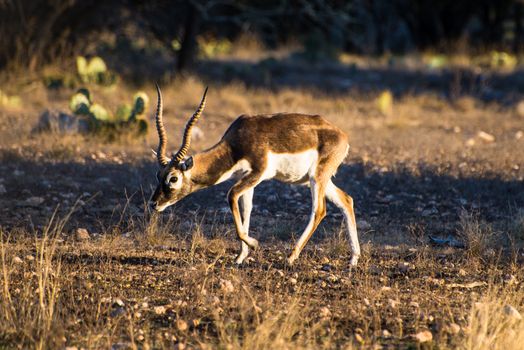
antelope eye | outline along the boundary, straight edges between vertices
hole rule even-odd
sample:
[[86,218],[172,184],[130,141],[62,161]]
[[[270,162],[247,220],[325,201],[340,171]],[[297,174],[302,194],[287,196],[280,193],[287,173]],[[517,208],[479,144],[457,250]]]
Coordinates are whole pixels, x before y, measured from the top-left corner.
[[171,183],[176,183],[178,179],[176,176],[174,176],[170,178],[169,181]]

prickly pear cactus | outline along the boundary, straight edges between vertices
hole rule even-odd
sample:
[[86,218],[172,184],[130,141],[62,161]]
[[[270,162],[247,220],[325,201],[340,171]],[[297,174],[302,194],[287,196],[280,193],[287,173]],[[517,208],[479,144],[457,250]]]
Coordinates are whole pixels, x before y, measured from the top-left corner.
[[118,106],[116,113],[115,119],[121,122],[125,122],[129,121],[131,114],[132,116],[133,110],[132,106],[128,104],[126,104]]
[[140,91],[134,95],[133,99],[134,103],[133,110],[135,117],[141,117],[145,115],[145,111],[146,111],[149,104],[149,100],[148,96],[144,92]]
[[106,64],[103,59],[97,56],[94,57],[89,60],[82,56],[77,56],[76,63],[77,69],[77,73],[80,79],[84,83],[92,83],[109,86],[116,82],[117,76],[113,73],[109,71]]
[[105,108],[102,105],[92,102],[90,93],[87,89],[83,88],[75,93],[71,98],[69,104],[70,108],[75,115],[85,117],[89,124],[89,128],[91,132],[103,133],[113,139],[118,135],[124,133],[130,134],[143,135],[147,132],[148,124],[145,113],[149,102],[147,95],[141,91],[135,94],[132,105],[127,104],[119,106],[114,116]]
[[146,118],[146,111],[149,104],[149,100],[148,95],[141,91],[135,94],[133,98],[134,103],[133,104],[133,109],[129,119],[129,121],[135,123],[137,127],[137,132],[139,135],[143,135],[147,133],[148,125]]
[[69,102],[69,106],[72,112],[79,115],[89,115],[89,111],[91,104],[90,95],[88,89],[80,89],[71,97]]
[[98,104],[95,103],[90,106],[89,111],[90,115],[98,121],[101,122],[113,122],[113,118],[111,114],[102,106]]

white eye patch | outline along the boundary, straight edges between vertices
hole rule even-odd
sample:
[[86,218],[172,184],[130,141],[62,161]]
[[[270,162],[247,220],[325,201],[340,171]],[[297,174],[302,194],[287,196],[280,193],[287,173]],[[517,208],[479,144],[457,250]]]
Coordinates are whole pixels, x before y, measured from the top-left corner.
[[177,176],[176,176],[172,174],[168,174],[165,180],[165,184],[168,185],[173,184],[171,183],[176,183],[178,180]]
[[171,188],[173,189],[177,189],[181,187],[181,184],[182,182],[180,178],[177,174],[168,174],[165,180],[165,184]]

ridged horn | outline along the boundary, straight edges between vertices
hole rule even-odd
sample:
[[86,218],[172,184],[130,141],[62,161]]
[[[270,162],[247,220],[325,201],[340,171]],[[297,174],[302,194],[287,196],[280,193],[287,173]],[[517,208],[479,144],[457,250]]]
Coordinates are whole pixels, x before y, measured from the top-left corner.
[[193,126],[195,125],[202,113],[205,107],[206,102],[206,98],[208,87],[206,87],[202,99],[198,108],[193,115],[189,120],[186,125],[184,132],[182,145],[177,153],[172,157],[171,164],[174,165],[178,165],[186,156],[190,146],[192,130]]
[[156,126],[159,138],[159,143],[158,148],[156,154],[158,161],[161,166],[166,166],[171,160],[165,155],[166,151],[167,143],[167,137],[162,118],[162,108],[163,110],[162,96],[159,85],[156,84],[158,100],[156,114],[155,118],[156,122]]

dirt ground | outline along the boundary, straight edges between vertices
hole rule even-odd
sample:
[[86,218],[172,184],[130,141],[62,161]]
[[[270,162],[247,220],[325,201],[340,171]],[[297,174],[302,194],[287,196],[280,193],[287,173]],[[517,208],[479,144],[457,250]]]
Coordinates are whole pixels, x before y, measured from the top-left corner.
[[[247,77],[242,69],[226,79],[222,76],[232,68],[202,64],[200,75],[164,85],[165,117],[171,149],[176,150],[185,120],[193,111],[205,85],[209,85],[208,105],[199,126],[204,135],[192,143],[194,152],[212,146],[238,114],[288,111],[321,114],[349,134],[351,150],[333,181],[354,198],[363,254],[358,268],[349,269],[350,254],[341,215],[333,206],[294,267],[285,266],[285,258],[308,220],[310,204],[309,190],[271,181],[261,184],[255,192],[251,234],[262,243],[241,268],[232,264],[239,247],[225,198],[230,182],[193,194],[160,215],[150,215],[145,205],[154,187],[157,165],[151,151],[158,141],[153,127],[145,138],[108,141],[102,137],[32,132],[43,109],[66,110],[71,89],[47,90],[37,82],[19,83],[23,107],[0,109],[0,229],[2,233],[2,307],[5,314],[0,331],[0,348],[160,348],[259,348],[488,348],[517,343],[522,335],[507,336],[506,330],[520,331],[523,324],[499,329],[493,324],[476,327],[491,315],[499,315],[507,303],[523,311],[521,283],[524,258],[524,112],[519,111],[521,74],[484,73],[480,84],[471,73],[435,72],[348,68],[300,67],[268,67],[270,79]],[[134,92],[123,81],[117,89],[109,90],[93,86],[91,90],[111,108]],[[389,88],[394,100],[385,111],[376,98]],[[148,84],[144,89],[155,102],[153,86]],[[85,228],[89,236],[81,237],[77,228]]]

